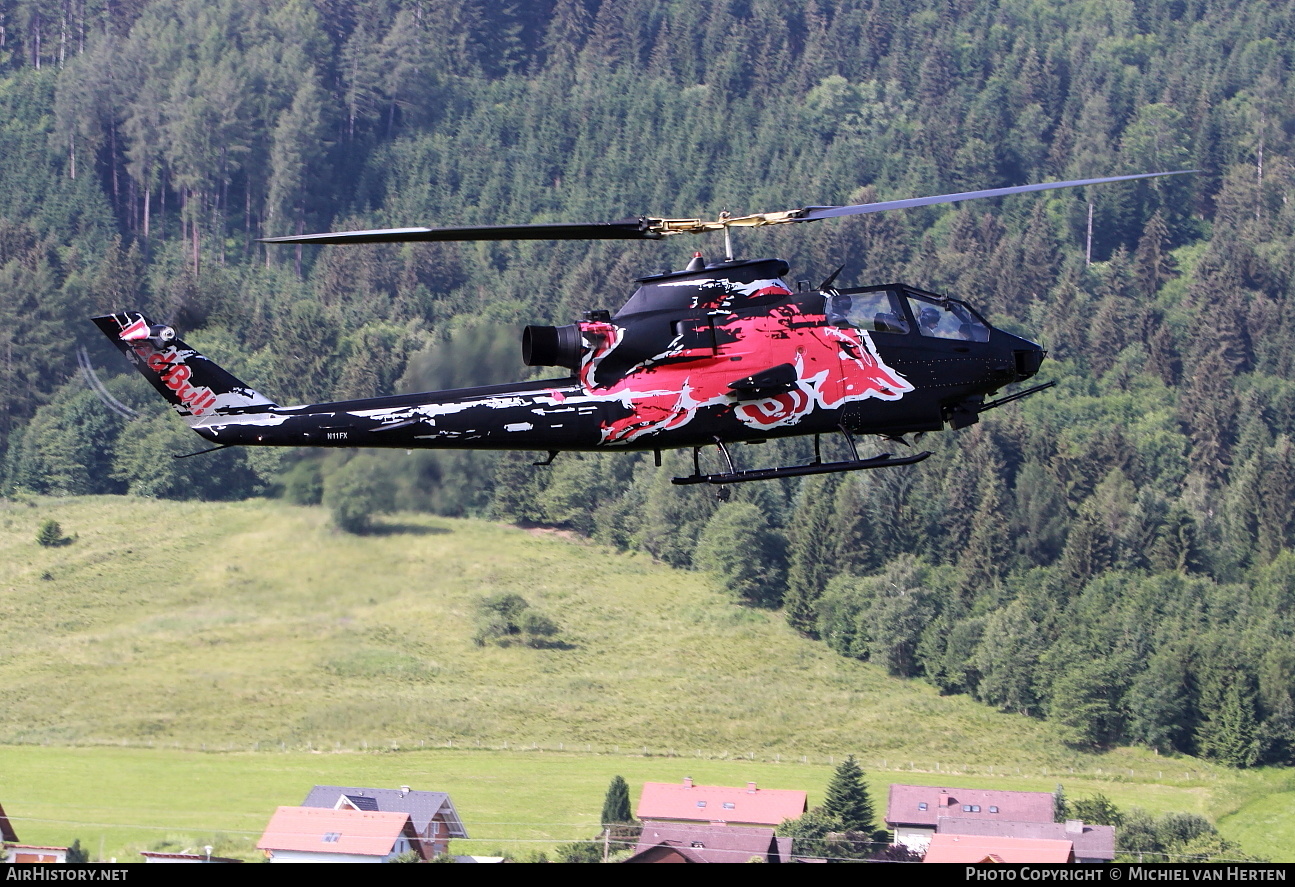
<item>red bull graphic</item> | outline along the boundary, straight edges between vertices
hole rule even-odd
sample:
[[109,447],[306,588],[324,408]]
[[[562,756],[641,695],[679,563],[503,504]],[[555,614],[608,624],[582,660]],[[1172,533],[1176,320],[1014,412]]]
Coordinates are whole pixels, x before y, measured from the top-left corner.
[[193,371],[185,362],[185,357],[173,346],[162,352],[136,346],[136,352],[148,367],[157,373],[164,384],[173,392],[180,403],[195,417],[201,417],[216,404],[217,396],[210,388],[196,386],[190,383]]
[[[598,384],[598,369],[624,342],[625,330],[609,322],[584,322],[579,325],[587,346],[579,373],[582,390],[593,399],[621,402],[631,414],[602,424],[602,443],[626,444],[651,434],[676,429],[688,424],[703,407],[726,408],[747,427],[760,430],[796,424],[816,409],[834,410],[849,402],[868,399],[897,400],[914,388],[904,377],[884,364],[866,331],[829,326],[823,313],[805,313],[796,304],[782,304],[760,315],[711,314],[715,328],[697,326],[676,336],[665,351],[637,364],[615,381]],[[795,366],[795,385],[789,390],[754,400],[738,401],[729,383],[752,370],[761,370],[785,364]],[[779,281],[758,281],[743,285],[764,295],[792,296]],[[716,300],[715,304],[726,305],[728,298]]]

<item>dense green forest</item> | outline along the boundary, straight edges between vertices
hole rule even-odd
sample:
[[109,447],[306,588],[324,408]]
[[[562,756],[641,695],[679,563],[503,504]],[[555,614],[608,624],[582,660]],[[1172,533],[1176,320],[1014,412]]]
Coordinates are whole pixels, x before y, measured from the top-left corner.
[[[537,0],[0,0],[0,479],[7,494],[128,493],[186,499],[281,495],[297,501],[431,510],[562,527],[681,566],[710,570],[746,605],[783,608],[790,623],[841,652],[999,708],[1049,720],[1077,748],[1133,743],[1245,765],[1295,762],[1295,332],[1294,5],[1273,0]],[[189,340],[283,403],[502,381],[522,375],[517,344],[521,322],[568,322],[582,309],[619,307],[638,275],[681,265],[693,245],[488,244],[266,249],[255,237],[353,227],[610,220],[627,216],[742,212],[915,196],[1043,180],[1198,167],[1194,176],[875,215],[743,236],[744,252],[779,255],[814,283],[845,261],[842,282],[903,281],[967,298],[1001,326],[1043,342],[1051,354],[1041,377],[1061,384],[970,429],[927,438],[938,456],[912,469],[743,486],[727,504],[668,483],[685,457],[562,456],[548,469],[532,468],[533,455],[232,452],[172,462],[200,445],[86,322],[105,310],[141,307],[180,325]],[[124,410],[110,410],[77,371],[81,345]],[[791,457],[796,444],[772,442],[756,452],[762,465]]]

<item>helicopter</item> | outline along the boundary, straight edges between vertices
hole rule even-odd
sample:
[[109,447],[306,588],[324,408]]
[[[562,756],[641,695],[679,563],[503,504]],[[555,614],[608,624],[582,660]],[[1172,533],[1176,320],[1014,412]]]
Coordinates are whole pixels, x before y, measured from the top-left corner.
[[[187,456],[238,446],[517,450],[547,452],[546,466],[565,451],[652,451],[659,467],[663,450],[692,449],[693,473],[673,479],[674,484],[725,484],[908,465],[928,459],[930,451],[860,457],[856,435],[872,435],[910,447],[906,436],[973,425],[983,413],[1054,386],[1051,381],[998,397],[1000,389],[1034,378],[1047,354],[1040,345],[992,326],[969,302],[899,283],[836,287],[840,268],[816,287],[787,285],[788,264],[779,258],[734,259],[731,231],[1064,188],[1114,183],[1194,172],[1181,170],[1027,185],[866,204],[823,206],[706,220],[642,216],[610,222],[364,230],[265,238],[267,244],[347,244],[483,240],[660,240],[674,235],[723,232],[726,257],[709,263],[699,251],[682,270],[645,276],[619,311],[593,310],[566,326],[526,326],[521,343],[525,365],[566,369],[561,378],[337,402],[282,407],[180,340],[174,328],[131,310],[95,317],[93,321],[196,433],[217,446]],[[803,464],[747,469],[737,467],[731,446],[793,436],[813,436],[814,458]],[[826,434],[842,438],[849,458],[825,462],[821,442]],[[702,471],[700,453],[714,445],[724,459],[720,472]]]

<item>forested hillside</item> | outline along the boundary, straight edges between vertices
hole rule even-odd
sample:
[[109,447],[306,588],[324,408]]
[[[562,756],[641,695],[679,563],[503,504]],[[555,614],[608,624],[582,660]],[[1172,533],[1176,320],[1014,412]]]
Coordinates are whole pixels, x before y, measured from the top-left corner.
[[[793,625],[847,655],[1023,715],[1050,719],[1076,747],[1139,743],[1243,765],[1295,762],[1295,292],[1294,5],[1255,0],[528,0],[0,0],[0,437],[4,490],[207,498],[283,495],[300,502],[363,502],[374,490],[389,505],[552,525],[715,573],[745,604],[782,608]],[[188,339],[283,403],[508,380],[522,374],[516,340],[521,322],[569,322],[581,309],[619,307],[639,274],[680,266],[693,245],[493,244],[267,250],[255,237],[351,227],[610,220],[627,216],[738,213],[1179,168],[1200,168],[1194,176],[856,218],[742,236],[744,253],[780,255],[815,284],[844,261],[843,283],[900,280],[967,298],[1002,325],[1043,342],[1051,354],[1040,377],[1062,383],[967,430],[926,439],[938,455],[914,468],[742,486],[729,503],[669,485],[672,470],[633,456],[561,456],[550,469],[531,468],[532,455],[225,453],[172,462],[200,445],[86,323],[91,313],[140,306],[180,325]],[[108,410],[77,373],[75,349],[84,343],[110,393],[140,415]],[[751,458],[772,465],[794,445],[768,443]]]

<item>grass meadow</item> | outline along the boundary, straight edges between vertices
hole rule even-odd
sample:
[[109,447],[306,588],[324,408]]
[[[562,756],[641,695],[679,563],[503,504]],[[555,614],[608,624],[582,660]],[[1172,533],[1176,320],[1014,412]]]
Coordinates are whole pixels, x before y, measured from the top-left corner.
[[[374,536],[352,537],[331,529],[324,511],[269,501],[205,504],[99,497],[0,501],[0,800],[25,842],[61,844],[79,837],[92,854],[123,859],[160,842],[192,848],[208,843],[246,855],[276,805],[297,804],[317,781],[450,790],[473,838],[455,852],[537,849],[592,834],[607,782],[619,773],[632,783],[683,779],[806,789],[818,804],[835,760],[853,753],[869,773],[879,808],[889,781],[1050,790],[1060,781],[1071,798],[1100,791],[1120,805],[1203,813],[1249,853],[1290,860],[1295,839],[1295,781],[1284,770],[1242,772],[1131,748],[1088,756],[1062,748],[1046,723],[1000,712],[836,655],[790,631],[779,614],[737,607],[705,577],[554,534],[482,522],[399,514]],[[475,604],[484,594],[514,591],[561,625],[560,644],[550,649],[473,645]],[[41,523],[56,519],[72,544],[45,549],[35,542]]]

